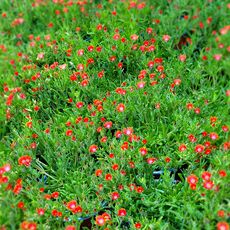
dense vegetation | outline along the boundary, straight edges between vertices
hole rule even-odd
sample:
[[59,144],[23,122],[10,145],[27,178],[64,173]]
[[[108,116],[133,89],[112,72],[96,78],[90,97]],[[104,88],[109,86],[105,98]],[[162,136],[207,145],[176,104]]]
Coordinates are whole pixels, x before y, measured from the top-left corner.
[[223,0],[170,0],[166,1],[145,0],[81,0],[0,0],[1,19],[0,30],[1,79],[0,144],[0,229],[64,229],[68,230],[81,229],[190,229],[208,229],[229,230],[229,168],[230,164],[229,149],[230,47],[230,4]]

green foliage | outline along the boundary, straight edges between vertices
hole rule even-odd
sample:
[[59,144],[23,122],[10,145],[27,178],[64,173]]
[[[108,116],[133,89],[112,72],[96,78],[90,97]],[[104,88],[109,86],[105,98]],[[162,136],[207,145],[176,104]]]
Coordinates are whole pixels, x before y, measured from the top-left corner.
[[[229,159],[229,96],[230,60],[228,43],[230,38],[228,19],[230,15],[229,5],[224,1],[179,0],[171,1],[67,1],[63,0],[43,1],[14,1],[2,0],[0,4],[1,20],[0,54],[1,86],[0,135],[0,229],[139,229],[224,229],[228,230],[229,212]],[[101,217],[103,224],[98,223]]]

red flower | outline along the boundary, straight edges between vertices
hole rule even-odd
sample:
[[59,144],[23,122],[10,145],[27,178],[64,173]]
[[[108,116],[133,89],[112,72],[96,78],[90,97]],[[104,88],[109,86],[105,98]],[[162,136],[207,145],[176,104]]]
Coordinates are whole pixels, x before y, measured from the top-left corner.
[[98,73],[98,77],[101,78],[104,76],[104,71],[102,71]]
[[51,133],[50,132],[50,129],[48,128],[46,128],[44,132],[47,134]]
[[217,230],[229,230],[229,224],[226,222],[218,222],[217,225]]
[[50,28],[52,28],[54,25],[51,21],[47,26]]
[[154,61],[149,61],[148,63],[148,67],[151,68],[153,68],[154,64]]
[[153,30],[151,27],[148,27],[146,30],[147,33],[150,34],[154,31]]
[[130,168],[135,168],[135,163],[131,161],[129,163]]
[[113,200],[117,200],[120,196],[118,192],[113,192],[111,195],[111,199]]
[[119,190],[123,190],[124,188],[124,187],[121,183],[118,187]]
[[67,209],[68,209],[74,213],[75,215],[75,213],[79,213],[82,212],[82,209],[80,205],[77,205],[77,202],[74,200],[70,201],[66,204]]
[[119,166],[118,164],[113,164],[112,167],[113,170],[118,170]]
[[190,184],[196,184],[198,181],[198,179],[196,175],[192,174],[191,175],[187,177],[187,182]]
[[126,216],[127,213],[125,209],[124,208],[120,208],[122,209],[119,209],[117,215],[120,216]]
[[206,171],[207,172],[203,172],[202,175],[203,180],[208,181],[209,181],[211,177],[211,173]]
[[142,142],[143,144],[147,144],[147,140],[145,139],[143,139]]
[[189,110],[193,109],[193,104],[192,103],[188,103],[186,106],[187,109]]
[[128,142],[124,142],[121,147],[121,151],[122,149],[124,151],[129,149],[129,147]]
[[37,137],[38,139],[38,134],[34,133],[33,135],[32,133],[32,138],[36,139]]
[[130,135],[128,139],[130,141],[128,142],[139,141],[140,139],[140,137],[139,137],[134,134]]
[[58,216],[58,212],[55,208],[53,211],[52,209],[52,213],[51,211],[52,216],[57,217]]
[[205,147],[210,147],[211,143],[208,141],[207,141],[204,143]]
[[108,129],[110,129],[112,126],[112,122],[110,121],[108,121],[104,123],[104,127]]
[[41,108],[39,106],[35,106],[34,109],[36,111],[37,111]]
[[69,201],[66,206],[67,208],[68,209],[72,211],[76,208],[77,204],[78,203],[74,200],[70,201]]
[[181,62],[184,62],[186,59],[186,55],[184,54],[180,54],[179,57],[178,57]]
[[131,38],[130,36],[131,40],[135,40],[134,41],[138,39],[138,35],[134,34],[132,36],[131,34]]
[[224,217],[225,214],[224,210],[219,210],[217,213],[218,216],[220,217]]
[[230,150],[230,142],[224,142],[223,145],[223,149],[227,151],[229,148]]
[[[10,179],[6,176],[4,176],[0,175],[0,184],[5,183],[7,183],[9,180]],[[8,184],[7,188],[5,189],[8,190],[12,188],[11,184]]]
[[125,105],[121,103],[122,104],[118,104],[116,108],[118,112],[124,112],[125,108]]
[[78,64],[77,67],[77,69],[81,71],[84,70],[84,65],[82,64]]
[[114,153],[110,153],[109,156],[109,158],[114,158]]
[[122,37],[121,40],[121,42],[124,42],[122,43],[126,42],[126,38]]
[[174,84],[176,85],[180,85],[181,83],[181,79],[174,79]]
[[207,190],[211,190],[213,188],[214,184],[212,181],[206,181],[203,183],[203,187],[207,189]]
[[118,94],[123,95],[127,94],[126,93],[126,90],[125,90],[121,88],[116,88],[115,92]]
[[92,52],[94,50],[94,46],[90,45],[92,46],[88,46],[88,48],[87,48],[89,52]]
[[144,191],[143,187],[139,186],[137,187],[136,188],[136,192],[141,193]]
[[166,157],[165,160],[166,163],[169,163],[171,161],[170,157]]
[[201,111],[200,108],[195,108],[194,111],[196,114],[200,114]]
[[136,222],[138,223],[135,223],[135,227],[136,229],[140,229],[141,227],[142,226],[140,222]]
[[185,144],[181,144],[179,147],[179,151],[182,152],[184,152],[187,148]]
[[62,212],[58,212],[57,216],[60,217],[62,217],[63,213],[62,215]]
[[32,128],[32,121],[30,121],[26,123],[26,125],[28,128]]
[[190,189],[195,190],[196,190],[196,184],[190,184]]
[[116,131],[115,136],[117,137],[115,138],[120,138],[122,136],[122,132],[120,131]]
[[206,149],[204,153],[204,154],[209,155],[211,153],[211,149]]
[[137,186],[134,184],[130,184],[129,187],[130,191],[132,191],[136,190]]
[[75,226],[71,225],[67,225],[69,226],[66,226],[65,230],[76,230]]
[[107,137],[105,136],[101,138],[100,141],[100,142],[105,143],[107,141]]
[[84,103],[82,102],[77,102],[76,105],[77,108],[79,108],[83,107]]
[[156,160],[156,158],[150,157],[152,158],[148,158],[147,161],[148,164],[153,164]]
[[110,181],[112,180],[112,175],[110,174],[106,174],[105,176],[105,180]]
[[18,159],[18,164],[21,165],[26,165],[24,166],[29,167],[31,163],[32,159],[30,156],[26,155],[23,156]]
[[164,61],[163,60],[162,58],[155,58],[154,61],[155,63],[160,64]]
[[155,107],[156,109],[160,109],[160,105],[161,107],[160,103],[156,103]]
[[98,147],[97,145],[91,145],[89,148],[89,152],[91,153],[95,153],[97,151]]
[[70,210],[75,214],[76,213],[81,213],[82,212],[82,208],[79,204],[78,206],[76,206],[74,210]]
[[111,216],[107,213],[106,212],[102,214],[102,218],[103,217],[105,221],[107,221],[111,220]]
[[90,82],[86,79],[84,80],[80,83],[82,85],[80,86],[86,87],[89,83]]
[[123,66],[122,62],[119,62],[118,64],[118,68],[121,69]]
[[225,126],[222,126],[222,130],[225,132],[228,132],[229,129],[227,125],[223,125]]
[[84,54],[84,50],[82,49],[81,49],[77,51],[78,56],[82,56]]
[[171,37],[168,35],[163,35],[163,39],[166,43],[167,42],[169,41]]
[[98,186],[99,190],[103,190],[103,184],[99,184]]
[[97,169],[95,172],[96,177],[97,176],[101,176],[103,171],[101,169]]
[[157,67],[157,71],[159,72],[163,72],[164,70],[164,66],[160,65],[158,66]]
[[204,150],[204,146],[200,144],[198,144],[195,148],[195,152],[200,153],[202,153]]
[[73,132],[72,130],[67,130],[66,132],[66,136],[71,136]]
[[49,200],[51,199],[51,195],[49,194],[45,194],[44,197],[44,199]]
[[101,132],[103,128],[102,127],[98,127],[97,130],[98,134],[99,133]]
[[99,52],[103,51],[102,50],[102,48],[103,47],[100,46],[96,47],[96,51]]
[[210,118],[210,122],[211,124],[216,122],[218,118],[214,116],[213,116],[211,117]]
[[205,137],[209,134],[205,131],[203,133],[202,131],[202,136]]
[[23,230],[36,230],[37,228],[37,224],[34,222],[23,221],[20,225],[20,228]]
[[127,127],[129,128],[125,128],[124,127],[123,132],[125,135],[129,136],[133,134],[133,128],[131,127]]
[[225,170],[219,170],[219,172],[218,172],[221,177],[226,177],[227,174]]
[[138,82],[137,85],[138,88],[144,88],[145,84],[145,82],[141,81],[142,82]]
[[30,147],[32,148],[30,149],[35,149],[37,146],[36,142],[32,142],[34,143],[31,143]]
[[0,179],[1,177],[5,172],[4,168],[2,168],[4,167],[0,168]]
[[38,215],[44,215],[45,211],[43,208],[38,208],[37,211]]
[[142,156],[146,155],[148,151],[147,151],[146,147],[143,147],[139,149],[139,153],[140,152]]
[[24,202],[20,201],[19,203],[18,201],[17,207],[21,209],[25,208],[24,207]]
[[213,132],[209,134],[210,138],[213,140],[217,140],[219,138],[218,134],[217,134]]
[[214,57],[213,58],[217,61],[218,61],[222,58],[222,54],[216,54],[212,56]]
[[106,120],[106,118],[102,117],[101,120],[101,122],[105,122]]
[[103,216],[101,215],[97,216],[96,217],[96,225],[101,226],[103,226],[105,224],[105,220]]
[[4,174],[5,172],[5,171],[4,167],[1,167],[0,170],[0,176]]
[[59,192],[54,192],[51,194],[52,198],[53,198],[57,199],[59,195]]
[[[9,172],[11,169],[11,165],[10,164],[7,164],[3,165],[3,168],[4,172]],[[0,174],[1,174],[1,173],[0,172]]]
[[126,171],[124,170],[122,170],[120,171],[121,175],[125,176],[126,175]]

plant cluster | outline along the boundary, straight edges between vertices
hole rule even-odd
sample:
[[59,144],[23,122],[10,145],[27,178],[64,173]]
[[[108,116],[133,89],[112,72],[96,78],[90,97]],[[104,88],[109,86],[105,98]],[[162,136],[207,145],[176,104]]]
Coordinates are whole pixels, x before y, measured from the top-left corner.
[[230,144],[229,140],[230,52],[230,24],[230,4],[222,0],[169,0],[165,1],[137,0],[2,0],[0,4],[1,30],[0,47],[1,65],[0,157],[0,229],[20,229],[24,230],[49,229],[63,229],[67,230],[86,229],[190,229],[206,229],[229,230],[229,173],[230,159],[229,154]]

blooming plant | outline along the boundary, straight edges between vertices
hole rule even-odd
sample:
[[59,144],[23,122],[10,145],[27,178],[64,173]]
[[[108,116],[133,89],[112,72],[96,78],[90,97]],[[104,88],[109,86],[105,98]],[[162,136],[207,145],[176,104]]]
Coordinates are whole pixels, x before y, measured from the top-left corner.
[[230,53],[230,28],[229,24],[230,4],[223,0],[165,1],[137,0],[36,0],[13,1],[2,0],[0,4],[1,14],[1,31],[0,44],[1,66],[0,154],[0,229],[20,229],[25,230],[48,229],[64,229],[68,230],[87,229],[206,229],[229,230],[229,175],[230,159],[229,154],[230,144],[229,139]]

